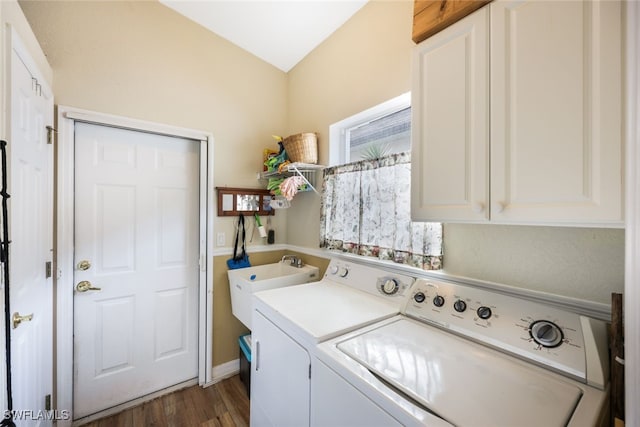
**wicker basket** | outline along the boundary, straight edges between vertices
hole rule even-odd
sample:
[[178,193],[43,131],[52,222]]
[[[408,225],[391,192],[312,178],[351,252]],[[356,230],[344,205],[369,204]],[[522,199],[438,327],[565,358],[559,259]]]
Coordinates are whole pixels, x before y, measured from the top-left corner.
[[292,162],[298,162],[310,164],[316,164],[318,160],[317,137],[315,133],[300,133],[298,134],[292,135],[284,139],[283,144],[286,152],[289,158]]

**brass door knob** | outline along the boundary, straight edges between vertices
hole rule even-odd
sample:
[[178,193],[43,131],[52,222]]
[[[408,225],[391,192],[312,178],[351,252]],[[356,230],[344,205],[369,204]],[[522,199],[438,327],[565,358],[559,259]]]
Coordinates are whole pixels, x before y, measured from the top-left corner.
[[31,321],[33,318],[33,314],[25,315],[23,316],[16,312],[12,314],[12,328],[14,329],[18,327],[23,321]]
[[77,284],[76,289],[79,292],[86,292],[90,290],[94,290],[98,291],[102,289],[98,287],[93,287],[91,283],[88,281],[82,281]]

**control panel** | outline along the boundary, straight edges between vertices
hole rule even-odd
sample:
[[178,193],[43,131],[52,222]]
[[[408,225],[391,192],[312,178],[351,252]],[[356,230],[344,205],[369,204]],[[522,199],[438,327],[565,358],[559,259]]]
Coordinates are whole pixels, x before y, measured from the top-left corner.
[[[424,279],[418,279],[409,291],[403,313],[408,316],[440,327],[550,368],[587,383],[587,367],[590,363],[587,359],[599,355],[587,354],[594,352],[589,345],[585,346],[585,333],[592,333],[584,330],[583,325],[588,328],[594,322],[584,322],[582,316],[539,303],[487,290],[449,282]],[[600,361],[592,366],[603,365],[606,361]],[[594,340],[588,337],[587,344],[591,344]]]
[[401,274],[392,273],[386,270],[371,266],[334,259],[330,262],[323,279],[361,290],[379,296],[393,298],[401,298],[405,296],[414,281],[413,277]]

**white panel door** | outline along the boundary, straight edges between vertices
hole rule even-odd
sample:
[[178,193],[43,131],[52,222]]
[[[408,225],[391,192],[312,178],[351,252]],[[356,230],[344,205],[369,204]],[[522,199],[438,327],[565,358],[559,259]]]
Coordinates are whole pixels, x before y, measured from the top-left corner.
[[498,1],[491,4],[491,219],[502,222],[585,223],[622,223],[623,208],[622,189],[622,45],[621,41],[622,21],[621,1]]
[[74,373],[74,420],[196,377],[197,369],[199,250],[199,141],[190,140],[91,124],[75,123],[75,222]]
[[416,47],[414,55],[412,105],[412,220],[417,221],[469,221],[480,222],[489,220],[489,114],[488,82],[489,74],[488,28],[489,13],[485,7],[426,40]]
[[52,159],[53,152],[52,145],[48,145],[46,127],[53,123],[53,98],[50,91],[42,86],[34,76],[32,62],[22,47],[18,53],[14,45],[11,58],[11,137],[8,145],[10,166],[9,187],[10,267],[10,306],[12,317],[22,316],[23,320],[17,323],[11,322],[11,353],[13,410],[33,410],[33,415],[19,421],[20,426],[51,425],[51,421],[38,416],[46,409],[45,399],[52,394],[53,332],[53,321],[52,278],[46,274],[46,263],[52,261],[52,241],[53,229],[52,204],[53,176]]

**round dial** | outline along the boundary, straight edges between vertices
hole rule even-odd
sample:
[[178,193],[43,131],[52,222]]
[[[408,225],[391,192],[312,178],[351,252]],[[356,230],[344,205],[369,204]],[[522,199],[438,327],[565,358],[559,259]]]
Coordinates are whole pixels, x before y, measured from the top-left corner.
[[482,306],[477,309],[477,313],[478,317],[485,320],[490,318],[492,316],[492,312],[490,308],[485,306]]
[[383,293],[387,295],[392,295],[398,292],[399,286],[399,285],[396,279],[386,279],[382,285],[381,289],[382,289]]
[[461,313],[465,311],[467,307],[467,304],[462,300],[458,300],[454,302],[454,308],[456,311]]
[[344,278],[345,277],[348,275],[349,271],[346,267],[342,267],[339,272],[339,276]]
[[332,265],[334,266],[331,266],[330,270],[330,274],[334,275],[338,273],[339,267],[336,265]]
[[441,307],[444,305],[445,301],[444,297],[440,295],[436,295],[433,299],[433,304],[437,307]]
[[535,342],[547,348],[553,348],[558,346],[562,343],[563,335],[561,328],[552,322],[544,320],[539,320],[532,323],[530,327],[530,333]]
[[415,302],[420,303],[424,302],[426,298],[425,294],[422,292],[417,292],[414,296],[413,298]]

